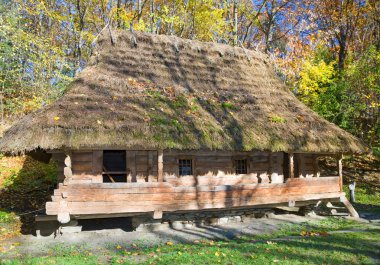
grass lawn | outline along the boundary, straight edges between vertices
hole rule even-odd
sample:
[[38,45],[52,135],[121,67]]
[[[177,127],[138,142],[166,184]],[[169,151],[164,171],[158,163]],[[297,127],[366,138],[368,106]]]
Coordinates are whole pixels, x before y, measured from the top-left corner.
[[10,260],[2,260],[0,264],[138,264],[253,264],[378,264],[380,260],[380,227],[367,224],[362,224],[342,219],[330,218],[326,220],[298,225],[287,225],[274,234],[258,236],[245,236],[226,241],[195,241],[191,244],[176,244],[171,242],[153,247],[146,247],[142,244],[121,245],[111,244],[101,249],[92,249],[87,246],[60,245],[49,250],[48,255],[41,257],[21,257]]

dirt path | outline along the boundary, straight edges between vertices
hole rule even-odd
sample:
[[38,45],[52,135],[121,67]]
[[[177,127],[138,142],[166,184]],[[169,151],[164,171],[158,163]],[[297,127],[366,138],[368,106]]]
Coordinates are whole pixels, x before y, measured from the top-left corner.
[[79,233],[69,233],[57,236],[39,237],[31,235],[22,235],[2,244],[3,249],[8,250],[0,254],[0,258],[7,256],[23,256],[27,255],[36,256],[46,255],[51,249],[61,245],[78,245],[87,247],[93,249],[105,249],[110,248],[110,245],[128,245],[135,244],[147,246],[151,246],[161,244],[170,241],[176,243],[190,243],[196,240],[216,240],[231,239],[241,235],[256,235],[269,234],[278,231],[283,224],[299,224],[307,221],[320,220],[325,218],[317,216],[311,217],[306,217],[290,214],[284,214],[282,215],[272,215],[271,218],[250,219],[240,222],[211,226],[201,226],[183,227],[182,229],[168,228],[152,231],[136,232],[138,231],[128,232],[120,228],[89,231],[83,231]]
[[[309,221],[323,220],[326,217],[316,216],[310,216],[306,217],[290,214],[283,214],[281,215],[271,215],[270,218],[250,219],[240,222],[211,226],[200,226],[184,227],[181,229],[167,228],[154,231],[134,232],[126,232],[119,228],[89,231],[83,231],[79,233],[64,234],[56,237],[52,236],[46,237],[38,237],[31,235],[23,235],[7,242],[3,242],[3,249],[7,250],[0,254],[0,259],[4,258],[48,255],[52,250],[59,251],[60,246],[79,246],[93,250],[104,251],[114,249],[116,245],[128,246],[134,244],[141,246],[152,246],[161,244],[170,241],[174,243],[192,243],[197,240],[219,240],[232,239],[236,237],[245,235],[249,236],[256,235],[270,234],[275,232],[285,225],[294,224],[300,224]],[[275,240],[292,240],[291,236],[283,239],[280,238]]]

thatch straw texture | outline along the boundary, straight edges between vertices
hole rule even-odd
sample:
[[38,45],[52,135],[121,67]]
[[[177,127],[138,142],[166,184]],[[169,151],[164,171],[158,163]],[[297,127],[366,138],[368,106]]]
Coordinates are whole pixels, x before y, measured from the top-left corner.
[[103,35],[99,38],[97,46],[89,64],[75,80],[65,95],[55,103],[27,116],[7,131],[0,143],[0,150],[10,152],[22,152],[38,148],[47,149],[85,149],[100,148],[145,149],[169,148],[182,149],[261,150],[305,152],[337,152],[360,153],[366,149],[355,137],[320,117],[301,103],[296,98],[275,74],[264,54],[225,45],[187,40],[174,37],[119,31],[113,31],[115,45],[111,44],[109,33]]

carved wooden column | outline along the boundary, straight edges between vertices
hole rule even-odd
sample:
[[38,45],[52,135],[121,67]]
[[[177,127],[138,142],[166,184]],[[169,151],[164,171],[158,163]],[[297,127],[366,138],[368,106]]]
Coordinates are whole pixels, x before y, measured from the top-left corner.
[[290,178],[294,178],[294,154],[291,152],[289,152],[289,174]]
[[65,185],[69,184],[73,174],[72,173],[72,167],[71,152],[65,152],[66,158],[65,156],[64,163],[64,175],[65,177],[64,181],[64,185]]
[[163,150],[161,149],[159,150],[158,151],[158,182],[163,182]]
[[[70,222],[70,214],[68,208],[68,204],[66,200],[65,201],[66,197],[63,192],[62,194],[62,198],[59,202],[57,218],[57,220],[61,223],[65,224]],[[70,181],[72,178],[72,167],[71,152],[65,152],[66,156],[64,162],[65,167],[64,168],[64,174],[65,178],[64,181],[64,185],[69,185]]]
[[339,183],[340,187],[340,191],[343,192],[343,165],[342,167],[343,154],[339,154],[337,157],[338,169]]

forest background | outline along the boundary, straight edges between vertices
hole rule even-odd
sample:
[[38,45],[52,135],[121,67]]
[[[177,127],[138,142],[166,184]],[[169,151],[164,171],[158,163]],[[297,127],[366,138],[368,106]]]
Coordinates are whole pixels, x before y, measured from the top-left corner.
[[374,0],[161,0],[1,0],[0,7],[0,134],[22,116],[53,102],[63,94],[71,80],[86,66],[100,32],[108,27],[155,33],[228,44],[264,52],[271,58],[278,74],[299,99],[320,115],[363,140],[368,145],[375,156],[380,156],[380,1]]

